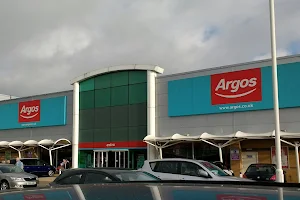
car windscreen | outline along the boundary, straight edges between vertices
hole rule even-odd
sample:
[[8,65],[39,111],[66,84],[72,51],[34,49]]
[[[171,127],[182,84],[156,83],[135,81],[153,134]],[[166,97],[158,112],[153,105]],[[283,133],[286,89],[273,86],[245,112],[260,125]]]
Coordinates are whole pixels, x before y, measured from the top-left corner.
[[203,166],[207,169],[214,174],[218,176],[230,176],[227,173],[215,165],[209,162],[205,161],[199,161],[202,166]]
[[154,176],[144,172],[138,171],[135,171],[131,172],[120,172],[113,174],[122,181],[158,181],[159,179]]
[[19,167],[15,166],[11,165],[13,166],[0,166],[0,171],[3,173],[21,173],[25,171]]
[[258,173],[271,174],[275,174],[276,172],[276,170],[274,166],[270,165],[262,165],[259,164],[255,165],[250,165],[246,171],[246,173]]

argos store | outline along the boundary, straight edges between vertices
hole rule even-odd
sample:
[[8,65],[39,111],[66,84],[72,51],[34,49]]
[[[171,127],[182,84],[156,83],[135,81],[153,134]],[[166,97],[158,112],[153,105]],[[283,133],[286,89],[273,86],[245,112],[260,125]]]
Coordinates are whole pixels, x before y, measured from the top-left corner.
[[72,91],[66,91],[57,93],[47,94],[9,100],[0,101],[0,162],[18,157],[25,158],[39,158],[47,162],[52,165],[58,165],[63,158],[71,159],[72,120]]
[[[156,77],[156,113],[155,134],[146,136],[144,140],[147,144],[153,147],[153,156],[159,158],[177,157],[182,158],[201,159],[209,161],[221,161],[233,170],[236,176],[242,175],[251,163],[275,163],[274,123],[272,89],[271,60],[253,62],[196,71]],[[282,163],[288,182],[300,182],[299,156],[298,149],[300,138],[300,96],[298,92],[300,85],[300,55],[297,56],[278,58],[278,67],[279,94],[282,148]]]

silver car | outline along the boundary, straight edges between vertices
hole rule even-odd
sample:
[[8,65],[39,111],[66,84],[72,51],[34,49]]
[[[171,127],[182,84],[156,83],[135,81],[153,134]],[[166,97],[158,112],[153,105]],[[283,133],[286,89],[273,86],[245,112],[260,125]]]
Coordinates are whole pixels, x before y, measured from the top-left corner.
[[0,164],[0,179],[1,181],[0,186],[0,190],[7,190],[5,189],[32,187],[37,187],[37,185],[39,182],[38,176],[24,172],[24,170],[14,165],[10,164]]
[[165,158],[167,159],[146,160],[143,166],[140,170],[147,172],[154,175],[162,180],[194,180],[229,181],[251,181],[249,180],[231,176],[215,165],[207,161],[197,160],[186,159],[174,158]]

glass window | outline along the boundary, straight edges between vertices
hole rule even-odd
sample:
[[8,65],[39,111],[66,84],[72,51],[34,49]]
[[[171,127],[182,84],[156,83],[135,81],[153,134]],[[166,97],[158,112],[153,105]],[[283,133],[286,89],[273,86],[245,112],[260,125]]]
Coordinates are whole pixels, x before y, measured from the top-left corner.
[[265,165],[257,164],[255,165],[250,165],[246,171],[248,173],[254,173],[258,172],[264,174],[262,173],[267,174],[275,174],[276,170],[276,168],[274,166],[270,165]]
[[107,89],[103,89],[95,90],[95,107],[106,107],[110,106],[111,102],[111,89],[109,88],[105,88]]
[[199,176],[198,170],[203,170],[203,168],[202,168],[198,165],[194,163],[188,162],[181,162],[181,170],[180,174],[182,175],[195,176]]
[[29,166],[37,165],[37,159],[24,159],[20,160],[22,161],[24,165]]
[[91,130],[79,130],[79,141],[82,142],[93,142],[94,140],[94,136],[93,138],[94,134],[94,130],[93,129]]
[[80,97],[78,98],[80,98],[79,102],[80,106],[80,109],[87,109],[94,108],[94,91],[86,91],[84,92],[80,92]]
[[215,165],[209,162],[205,161],[199,161],[200,164],[211,172],[218,176],[230,176],[227,173]]
[[111,133],[110,135],[111,129],[109,128],[106,128],[102,129],[95,129],[94,132],[94,143],[95,147],[97,144],[95,143],[100,142],[107,142],[111,141]]
[[93,129],[94,127],[95,116],[94,116],[95,114],[94,109],[88,109],[84,110],[80,110],[79,113],[79,129]]
[[86,80],[82,82],[80,82],[80,92],[94,90],[94,78],[92,78],[87,80]]
[[111,74],[109,73],[107,74],[105,74],[95,77],[95,89],[109,88],[111,85]]
[[98,173],[90,173],[90,172],[86,174],[85,181],[84,180],[85,184],[92,184],[97,183],[110,182],[113,180],[104,174]]
[[128,127],[121,127],[119,128],[112,128],[111,131],[111,141],[117,141],[128,142]]
[[135,71],[129,71],[129,84],[131,84],[142,83],[147,82],[147,71],[142,70],[139,70]]
[[94,126],[96,129],[109,128],[110,128],[111,124],[111,109],[110,107],[106,107],[104,108],[96,108],[95,111],[95,122]]
[[135,127],[129,127],[129,141],[142,141],[147,135],[147,126],[139,126]]
[[111,107],[111,127],[128,127],[129,121],[128,106],[114,106],[116,107]]
[[129,85],[129,104],[134,104],[147,102],[147,83],[141,83],[139,84]]
[[121,72],[116,72],[111,74],[111,87],[121,86],[128,85],[128,71],[119,71]]
[[129,108],[129,126],[143,126],[147,125],[147,103],[141,103],[143,104],[138,104],[130,105]]
[[41,165],[39,166],[43,165],[47,165],[49,164],[42,160],[37,160],[37,165]]
[[121,87],[117,87],[111,88],[111,106],[126,105],[128,104],[128,86],[119,86]]
[[58,181],[59,184],[67,185],[72,184],[80,184],[81,178],[82,178],[82,174],[76,174],[72,175],[62,179],[63,180]]
[[179,162],[173,161],[157,161],[157,162],[153,170],[153,171],[162,173],[166,173],[179,174],[180,171],[179,166]]

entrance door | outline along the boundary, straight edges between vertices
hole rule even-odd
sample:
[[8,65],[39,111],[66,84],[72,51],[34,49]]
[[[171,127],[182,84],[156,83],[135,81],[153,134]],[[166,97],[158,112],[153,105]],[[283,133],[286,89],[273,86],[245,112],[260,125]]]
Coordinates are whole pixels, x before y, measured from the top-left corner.
[[110,151],[105,150],[101,151],[95,151],[95,158],[94,156],[95,163],[95,167],[108,167],[125,168],[129,168],[129,152],[128,150]]
[[250,166],[248,165],[255,164],[258,162],[258,152],[242,152],[242,174],[244,174],[247,169]]

